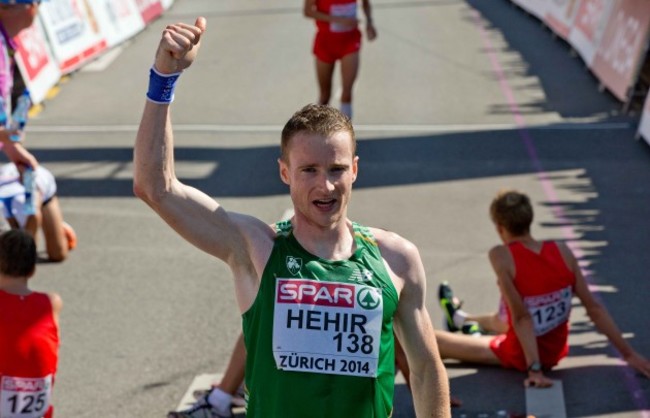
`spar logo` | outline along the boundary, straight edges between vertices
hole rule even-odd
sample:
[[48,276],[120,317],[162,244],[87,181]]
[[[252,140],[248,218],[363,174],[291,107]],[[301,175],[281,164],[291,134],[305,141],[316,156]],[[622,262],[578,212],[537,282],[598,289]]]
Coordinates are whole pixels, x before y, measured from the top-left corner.
[[15,378],[8,376],[2,378],[2,383],[1,387],[3,390],[15,392],[41,392],[49,387],[48,380],[41,378]]
[[302,260],[303,259],[292,256],[287,256],[286,259],[286,264],[287,268],[292,275],[297,275],[300,271],[302,267]]
[[381,301],[381,295],[379,290],[374,288],[366,287],[357,293],[357,301],[358,305],[367,310],[371,310],[376,309],[380,305]]
[[355,286],[349,284],[330,282],[322,282],[313,280],[295,279],[279,279],[277,282],[277,303],[290,304],[301,304],[350,308],[354,308],[355,294]]

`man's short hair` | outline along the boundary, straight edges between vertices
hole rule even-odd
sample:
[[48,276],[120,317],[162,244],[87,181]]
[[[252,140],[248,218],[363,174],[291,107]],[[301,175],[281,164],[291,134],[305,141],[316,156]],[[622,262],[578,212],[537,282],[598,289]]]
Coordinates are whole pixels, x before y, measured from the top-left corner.
[[533,209],[530,200],[528,196],[515,190],[504,190],[499,192],[490,205],[490,212],[491,218],[494,223],[503,227],[513,236],[520,236],[530,232],[530,227],[533,220]]
[[35,241],[31,235],[25,231],[20,229],[14,229],[0,234],[0,273],[7,276],[16,277],[29,277],[34,271],[37,259],[37,253]]
[[350,119],[338,110],[328,105],[310,104],[305,106],[294,114],[285,125],[282,131],[281,140],[281,157],[286,163],[289,141],[297,134],[302,132],[319,134],[325,137],[328,137],[338,132],[347,132],[351,135],[353,156],[356,154],[356,140],[354,130]]

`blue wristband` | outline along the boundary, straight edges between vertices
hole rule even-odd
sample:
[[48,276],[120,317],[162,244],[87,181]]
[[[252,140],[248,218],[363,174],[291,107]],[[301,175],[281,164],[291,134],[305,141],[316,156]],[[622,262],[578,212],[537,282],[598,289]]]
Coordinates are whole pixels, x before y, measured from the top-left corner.
[[150,73],[148,90],[146,95],[147,99],[155,103],[162,104],[168,104],[172,102],[174,98],[174,93],[175,85],[181,73],[181,72],[170,74],[161,74],[152,66]]

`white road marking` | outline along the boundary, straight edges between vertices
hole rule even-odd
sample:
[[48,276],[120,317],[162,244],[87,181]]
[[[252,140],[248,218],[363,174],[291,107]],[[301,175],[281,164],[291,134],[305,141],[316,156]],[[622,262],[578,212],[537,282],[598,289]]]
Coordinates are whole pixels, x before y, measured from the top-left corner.
[[549,388],[539,388],[529,387],[525,389],[526,407],[526,412],[528,416],[551,418],[567,418],[563,392],[562,380],[553,380],[553,386]]

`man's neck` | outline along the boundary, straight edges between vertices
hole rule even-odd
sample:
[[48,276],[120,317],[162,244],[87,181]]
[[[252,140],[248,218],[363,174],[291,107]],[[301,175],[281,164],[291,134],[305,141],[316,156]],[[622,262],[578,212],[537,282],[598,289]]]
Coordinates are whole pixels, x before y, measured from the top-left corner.
[[325,228],[312,224],[305,220],[300,221],[299,217],[294,217],[292,220],[294,235],[303,248],[312,254],[324,259],[333,260],[344,260],[350,258],[356,249],[351,222],[345,218],[335,225]]
[[27,278],[17,277],[11,277],[0,275],[0,289],[8,293],[21,296],[25,296],[32,293],[27,284]]

